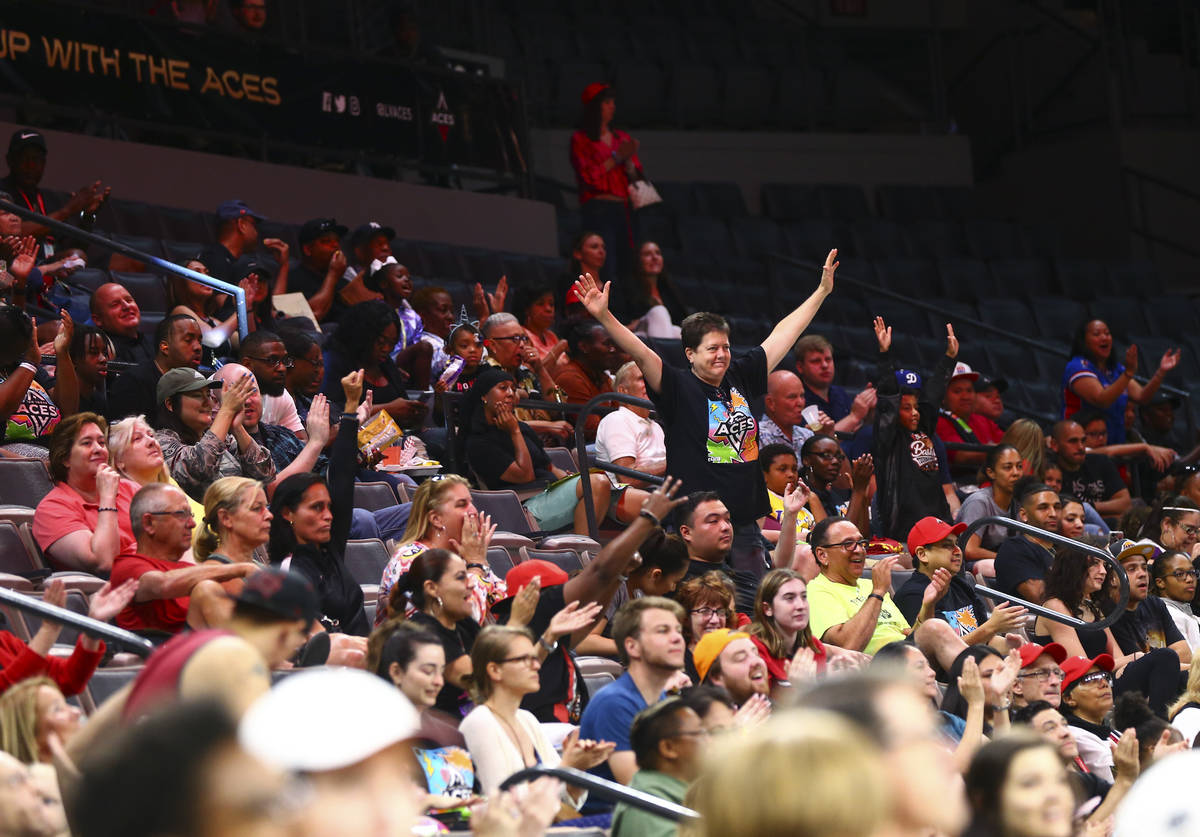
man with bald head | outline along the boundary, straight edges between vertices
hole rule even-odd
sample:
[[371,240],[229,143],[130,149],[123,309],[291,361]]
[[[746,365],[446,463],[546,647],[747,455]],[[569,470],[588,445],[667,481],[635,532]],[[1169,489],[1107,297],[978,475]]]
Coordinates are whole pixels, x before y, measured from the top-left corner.
[[117,283],[105,283],[95,290],[90,300],[90,311],[93,323],[103,331],[112,341],[116,350],[114,360],[131,363],[139,363],[153,359],[155,351],[151,338],[140,331],[140,308],[126,287]]
[[[805,441],[815,435],[813,430],[805,425],[802,413],[805,407],[804,384],[797,375],[787,370],[778,370],[769,374],[767,391],[764,403],[765,411],[759,422],[759,434],[760,446],[779,443],[788,445],[795,450],[797,461],[801,459],[801,450]],[[830,435],[834,432],[834,421],[823,412],[817,411],[821,427],[819,433]]]
[[1055,424],[1048,444],[1055,454],[1063,475],[1062,483],[1064,491],[1092,505],[1100,515],[1106,518],[1116,518],[1125,513],[1132,505],[1131,495],[1116,466],[1107,455],[1087,452],[1085,433],[1082,426],[1074,420],[1064,419]]
[[221,564],[209,563],[200,566],[180,560],[190,548],[192,532],[195,526],[187,496],[173,484],[149,483],[138,491],[130,506],[131,527],[137,541],[137,552],[118,555],[113,564],[110,578],[115,587],[133,578],[139,582],[133,601],[116,617],[117,625],[130,631],[154,631],[175,634],[189,627],[196,630],[223,625],[232,609],[221,583],[238,580],[257,570],[257,565],[250,563]]

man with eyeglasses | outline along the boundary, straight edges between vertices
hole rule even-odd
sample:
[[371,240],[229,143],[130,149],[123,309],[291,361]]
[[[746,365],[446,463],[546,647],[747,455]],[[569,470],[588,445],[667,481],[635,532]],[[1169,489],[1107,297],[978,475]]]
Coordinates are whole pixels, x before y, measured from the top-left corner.
[[[518,398],[522,400],[529,398],[532,392],[540,391],[543,399],[550,400],[558,390],[550,370],[545,368],[539,355],[530,343],[528,335],[515,316],[504,311],[487,318],[480,326],[487,355],[483,361],[484,365],[498,367],[512,374],[516,382]],[[540,435],[546,434],[558,440],[566,439],[574,431],[570,422],[553,420],[547,412],[517,409],[517,417]]]
[[294,366],[294,360],[287,350],[282,338],[273,332],[260,329],[247,336],[240,344],[240,363],[253,373],[263,398],[262,411],[262,421],[268,424],[285,427],[303,441],[308,437],[299,415],[295,402],[286,387],[288,371]]
[[1113,708],[1114,658],[1108,654],[1101,654],[1092,659],[1080,656],[1067,658],[1062,664],[1062,710],[1069,723],[1081,757],[1088,769],[1105,781],[1111,783],[1114,778],[1113,769],[1114,763],[1111,745],[1118,742],[1120,735],[1104,721]]
[[187,628],[198,630],[223,625],[229,617],[232,605],[221,583],[239,580],[257,570],[254,563],[219,564],[211,563],[199,566],[181,560],[190,547],[195,524],[187,497],[181,490],[169,484],[150,483],[140,489],[131,501],[130,514],[132,529],[137,541],[137,551],[116,556],[111,573],[111,582],[115,587],[130,579],[138,579],[138,588],[133,600],[116,618],[117,625],[128,630],[176,634]]
[[[630,784],[631,788],[677,804],[682,804],[689,786],[699,775],[709,737],[699,715],[680,698],[669,698],[637,714],[628,737],[639,769]],[[673,837],[678,829],[676,823],[619,802],[614,811],[611,834],[615,837]]]
[[1022,666],[1016,682],[1013,687],[1013,707],[1017,708],[1039,701],[1043,701],[1056,709],[1062,704],[1061,686],[1064,674],[1060,666],[1067,656],[1066,650],[1060,644],[1052,642],[1042,645],[1030,642],[1024,644],[1018,649]]
[[889,642],[904,641],[912,634],[918,648],[930,659],[935,659],[948,671],[957,656],[966,646],[949,623],[939,620],[929,620],[914,632],[889,593],[892,571],[899,558],[893,555],[882,558],[873,566],[870,580],[863,578],[867,542],[852,522],[836,516],[819,521],[810,534],[810,541],[820,572],[808,585],[811,632],[823,642],[844,649],[871,654]]

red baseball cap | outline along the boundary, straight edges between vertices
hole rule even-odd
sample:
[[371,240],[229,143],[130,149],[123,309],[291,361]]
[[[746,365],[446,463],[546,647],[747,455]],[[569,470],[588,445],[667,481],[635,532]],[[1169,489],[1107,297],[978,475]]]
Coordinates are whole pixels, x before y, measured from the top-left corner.
[[511,597],[516,595],[535,578],[539,578],[542,589],[563,584],[570,578],[565,571],[551,562],[538,559],[534,559],[517,564],[506,574],[505,581],[507,595]]
[[1115,666],[1113,657],[1105,652],[1091,659],[1081,656],[1071,657],[1062,662],[1060,666],[1064,673],[1061,689],[1064,694],[1082,677],[1093,667],[1097,667],[1104,671],[1112,672]]
[[915,557],[915,551],[918,546],[926,546],[941,540],[951,534],[956,535],[961,534],[967,527],[965,523],[949,524],[934,516],[928,516],[918,521],[911,529],[907,539],[907,546],[909,554]]
[[1021,668],[1025,668],[1031,665],[1043,654],[1047,654],[1057,663],[1061,665],[1068,655],[1064,647],[1057,643],[1052,642],[1042,645],[1030,642],[1023,645],[1018,649],[1021,661]]
[[585,87],[581,95],[581,102],[586,105],[603,92],[610,89],[610,85],[602,82],[596,82],[590,84]]

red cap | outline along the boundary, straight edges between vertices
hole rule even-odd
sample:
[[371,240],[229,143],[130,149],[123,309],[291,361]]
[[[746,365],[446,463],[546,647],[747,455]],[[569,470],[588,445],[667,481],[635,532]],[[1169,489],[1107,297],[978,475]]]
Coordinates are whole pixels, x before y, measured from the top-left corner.
[[609,84],[601,82],[596,82],[586,86],[581,95],[581,102],[586,105],[599,95],[610,88]]
[[1090,659],[1081,656],[1071,657],[1063,661],[1060,665],[1064,673],[1061,689],[1064,694],[1082,677],[1093,667],[1097,667],[1104,671],[1112,672],[1115,666],[1113,657],[1109,654],[1105,653]]
[[1057,643],[1052,642],[1042,645],[1030,642],[1023,645],[1018,649],[1021,661],[1021,668],[1025,668],[1031,665],[1043,654],[1047,654],[1057,663],[1061,665],[1067,657],[1067,653],[1064,647]]
[[918,546],[923,546],[940,541],[951,534],[958,535],[967,529],[966,523],[948,524],[936,517],[928,516],[918,521],[911,529],[907,539],[908,553],[915,558],[915,551]]
[[570,578],[565,571],[549,561],[534,559],[517,564],[506,574],[505,581],[508,596],[515,596],[536,577],[540,582],[542,588],[563,584]]

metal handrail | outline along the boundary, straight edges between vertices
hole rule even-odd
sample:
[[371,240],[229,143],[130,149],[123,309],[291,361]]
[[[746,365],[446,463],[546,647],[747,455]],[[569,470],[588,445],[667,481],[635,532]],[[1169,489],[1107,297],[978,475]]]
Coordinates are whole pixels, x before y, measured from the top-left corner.
[[511,775],[500,784],[500,790],[504,791],[516,785],[543,777],[557,778],[567,784],[583,788],[602,797],[634,807],[674,822],[688,822],[698,820],[701,816],[692,809],[573,768],[536,766],[527,768]]
[[239,336],[243,339],[249,334],[245,290],[240,287],[177,265],[159,257],[144,253],[130,246],[33,211],[11,202],[0,199],[0,208],[25,220],[37,222],[60,234],[85,241],[120,253],[138,261],[150,264],[166,272],[207,286],[234,297],[237,311]]
[[22,594],[6,588],[0,588],[0,603],[8,604],[18,609],[77,629],[89,635],[97,637],[145,658],[153,653],[155,646],[148,640],[129,631],[45,602],[39,599]]
[[964,548],[970,537],[983,526],[996,525],[1011,529],[1079,551],[1084,552],[1105,562],[1115,571],[1120,582],[1120,589],[1116,607],[1102,620],[1094,622],[1086,622],[981,584],[973,588],[979,593],[993,599],[1005,601],[1022,606],[1038,615],[1081,631],[1096,631],[1106,629],[1116,623],[1126,611],[1130,595],[1129,580],[1120,562],[1107,551],[1053,532],[1045,531],[1025,522],[999,516],[988,516],[971,522],[959,537],[959,545]]
[[[663,480],[662,476],[620,466],[602,460],[588,461],[585,435],[587,418],[600,406],[608,403],[625,404],[655,410],[654,405],[651,401],[627,394],[616,392],[605,392],[597,395],[583,405],[576,419],[575,434],[577,458],[582,474],[586,474],[591,467],[661,485]],[[581,491],[589,528],[589,535],[594,539],[598,539],[598,522],[593,505],[590,479],[581,479]]]

